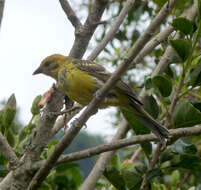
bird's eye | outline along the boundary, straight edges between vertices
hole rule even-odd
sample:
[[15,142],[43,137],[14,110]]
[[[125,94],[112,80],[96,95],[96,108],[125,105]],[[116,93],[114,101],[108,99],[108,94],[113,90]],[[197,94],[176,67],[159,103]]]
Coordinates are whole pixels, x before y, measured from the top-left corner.
[[52,63],[52,61],[48,61],[44,63],[44,66],[47,67]]

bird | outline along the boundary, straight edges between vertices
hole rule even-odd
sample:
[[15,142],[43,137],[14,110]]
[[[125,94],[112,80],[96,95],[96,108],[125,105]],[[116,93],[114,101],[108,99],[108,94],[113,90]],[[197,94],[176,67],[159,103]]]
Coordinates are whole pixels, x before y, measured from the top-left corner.
[[[103,87],[106,82],[112,74],[108,71],[102,66],[90,60],[84,60],[73,58],[69,56],[65,56],[60,54],[53,54],[43,59],[39,67],[34,71],[33,75],[40,74],[44,74],[51,77],[56,80],[58,85],[65,93],[71,100],[75,101],[83,106],[88,105],[95,95],[98,90]],[[164,141],[166,139],[170,137],[168,130],[151,117],[143,108],[143,104],[137,97],[133,91],[126,83],[121,80],[119,80],[114,86],[106,95],[103,101],[99,104],[99,109],[103,109],[112,106],[119,107],[124,110],[132,112],[135,117],[155,134],[160,141]]]

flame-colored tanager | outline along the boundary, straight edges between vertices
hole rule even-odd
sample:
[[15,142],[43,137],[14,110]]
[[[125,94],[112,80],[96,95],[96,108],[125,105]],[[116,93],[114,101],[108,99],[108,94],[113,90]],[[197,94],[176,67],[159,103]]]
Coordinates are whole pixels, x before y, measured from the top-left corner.
[[[85,60],[75,59],[71,57],[58,54],[54,54],[45,58],[42,62],[37,70],[33,74],[37,74],[42,73],[51,77],[55,79],[60,87],[66,94],[70,99],[75,101],[84,106],[89,104],[97,90],[101,88],[106,82],[111,75],[105,68],[98,64],[94,62],[89,60]],[[119,80],[111,90],[107,94],[104,99],[99,106],[100,109],[109,107],[110,106],[118,106],[123,109],[130,111],[146,126],[161,140],[163,140],[169,136],[169,133],[167,129],[163,127],[148,114],[142,107],[142,103],[138,100],[136,96],[130,87],[121,80]]]

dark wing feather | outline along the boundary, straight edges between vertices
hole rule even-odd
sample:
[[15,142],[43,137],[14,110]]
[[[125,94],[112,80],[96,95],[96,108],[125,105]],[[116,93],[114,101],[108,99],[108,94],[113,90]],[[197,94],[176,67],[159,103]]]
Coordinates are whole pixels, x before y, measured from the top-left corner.
[[[98,64],[92,61],[88,60],[84,60],[74,59],[73,62],[74,63],[77,65],[77,68],[83,71],[87,72],[91,75],[97,78],[105,83],[109,78],[111,75],[112,74],[105,69],[105,68]],[[132,102],[136,103],[136,101],[139,105],[143,105],[142,102],[137,99],[137,97],[128,85],[121,80],[120,80],[116,83],[115,88],[116,89],[121,92],[127,95]]]

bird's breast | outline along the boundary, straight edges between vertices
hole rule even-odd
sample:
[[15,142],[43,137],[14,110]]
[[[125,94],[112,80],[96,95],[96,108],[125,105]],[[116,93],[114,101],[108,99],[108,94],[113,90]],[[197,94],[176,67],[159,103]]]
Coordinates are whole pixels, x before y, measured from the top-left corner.
[[95,92],[103,85],[97,81],[96,80],[93,76],[89,75],[88,73],[75,68],[74,68],[69,70],[65,69],[61,70],[58,75],[58,83],[61,89],[62,88],[63,89],[70,99],[71,99],[81,104],[82,105],[87,105],[91,101],[93,97]]

